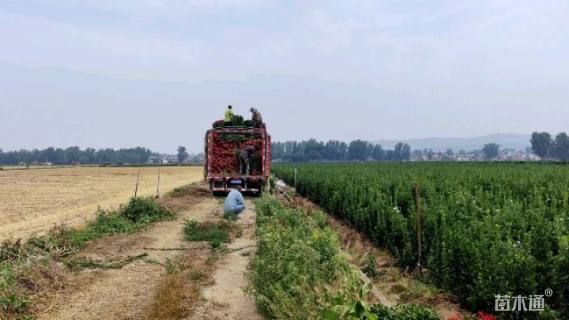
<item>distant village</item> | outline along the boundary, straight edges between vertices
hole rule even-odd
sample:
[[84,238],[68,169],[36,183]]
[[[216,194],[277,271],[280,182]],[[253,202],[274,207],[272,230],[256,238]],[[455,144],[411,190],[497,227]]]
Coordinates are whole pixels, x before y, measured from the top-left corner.
[[192,154],[180,160],[179,156],[174,154],[155,154],[151,155],[148,159],[147,164],[152,165],[176,165],[180,164],[191,165],[199,165],[203,164],[204,156],[203,152],[196,154]]
[[[488,159],[485,155],[482,149],[472,150],[463,150],[455,151],[451,149],[447,149],[446,151],[433,151],[433,149],[425,149],[421,150],[412,150],[411,155],[411,161],[487,161]],[[541,159],[533,153],[531,147],[529,147],[524,150],[510,149],[500,149],[497,156],[492,160],[497,161],[537,161]]]

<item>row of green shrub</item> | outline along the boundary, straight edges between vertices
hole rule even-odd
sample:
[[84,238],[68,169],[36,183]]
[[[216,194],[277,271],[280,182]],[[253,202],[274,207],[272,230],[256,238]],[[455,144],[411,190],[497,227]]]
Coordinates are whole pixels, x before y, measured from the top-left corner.
[[[170,211],[156,202],[151,198],[131,198],[128,203],[117,211],[109,211],[99,210],[95,220],[88,222],[86,227],[81,229],[63,229],[63,233],[54,238],[61,243],[58,244],[70,247],[73,251],[80,250],[87,241],[96,239],[106,235],[122,233],[133,233],[150,223],[162,220],[175,219],[175,214]],[[46,237],[32,238],[33,239],[41,239]],[[55,242],[55,246],[59,245]]]
[[76,229],[61,227],[54,228],[44,235],[31,237],[26,241],[4,241],[0,246],[0,319],[8,318],[25,319],[31,303],[29,296],[34,293],[34,279],[27,276],[33,274],[30,270],[44,267],[51,260],[59,261],[70,255],[78,252],[89,241],[108,235],[122,233],[133,233],[149,223],[156,221],[175,218],[175,214],[158,204],[152,198],[132,198],[127,204],[116,211],[109,211],[99,210],[96,218],[88,223],[84,228]]
[[269,195],[256,202],[257,212],[257,252],[251,263],[251,270],[249,274],[251,286],[250,290],[256,300],[260,313],[270,319],[379,319],[396,319],[400,320],[415,319],[433,320],[439,318],[433,312],[418,306],[403,306],[392,309],[380,306],[367,306],[363,301],[366,291],[358,275],[339,252],[339,242],[337,236],[326,224],[326,219],[323,213],[314,213],[309,216],[302,210],[285,208],[279,201]]
[[[526,296],[543,295],[546,289],[552,289],[555,295],[546,298],[547,305],[561,313],[561,318],[569,318],[569,174],[569,166],[534,164],[506,164],[409,163],[405,164],[335,164],[275,165],[273,171],[290,184],[294,184],[296,175],[297,191],[353,225],[376,244],[390,250],[402,266],[411,268],[417,264],[418,248],[417,243],[414,186],[419,184],[422,216],[422,265],[426,267],[433,283],[454,293],[465,307],[473,311],[485,310],[493,313],[495,306],[495,295]],[[504,317],[536,318],[545,314],[527,313],[506,313]]]

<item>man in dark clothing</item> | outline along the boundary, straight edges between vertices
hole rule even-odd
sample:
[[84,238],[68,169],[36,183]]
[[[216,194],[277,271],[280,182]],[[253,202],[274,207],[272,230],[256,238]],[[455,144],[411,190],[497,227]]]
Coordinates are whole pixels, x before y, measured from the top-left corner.
[[262,117],[260,113],[257,109],[252,107],[250,110],[250,111],[252,114],[252,118],[253,126],[259,128],[257,127],[261,127],[263,122]]
[[250,161],[253,156],[255,149],[253,146],[248,146],[242,149],[241,149],[239,154],[240,172],[242,174],[249,175],[250,173]]

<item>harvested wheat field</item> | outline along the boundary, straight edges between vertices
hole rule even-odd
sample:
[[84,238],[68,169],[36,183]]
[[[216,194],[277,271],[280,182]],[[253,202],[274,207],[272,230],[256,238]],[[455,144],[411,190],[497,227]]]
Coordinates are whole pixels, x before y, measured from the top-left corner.
[[160,192],[163,193],[183,185],[202,180],[202,167],[73,167],[69,168],[14,170],[0,170],[0,239],[27,237],[33,233],[40,233],[47,230],[55,225],[63,224],[70,225],[80,225],[95,215],[98,207],[105,209],[115,207],[127,201],[134,193],[138,171],[140,170],[140,177],[138,195],[148,196],[156,194],[157,174],[160,169]]

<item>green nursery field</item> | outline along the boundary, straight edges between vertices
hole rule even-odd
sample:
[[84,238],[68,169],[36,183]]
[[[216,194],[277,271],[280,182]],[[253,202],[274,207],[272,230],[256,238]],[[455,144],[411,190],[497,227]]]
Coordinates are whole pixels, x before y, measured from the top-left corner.
[[[383,163],[379,164],[282,164],[274,166],[274,173],[292,185],[296,180],[297,191],[320,205],[331,213],[347,221],[379,246],[388,249],[396,258],[401,267],[411,270],[420,262],[424,268],[427,280],[454,294],[463,306],[473,311],[484,310],[495,312],[496,295],[524,298],[526,310],[516,310],[524,313],[525,318],[557,313],[559,318],[569,319],[569,166],[552,164],[504,163]],[[421,224],[421,260],[419,260],[415,186],[419,188]],[[529,309],[535,297],[545,299],[545,313],[532,313]]]

